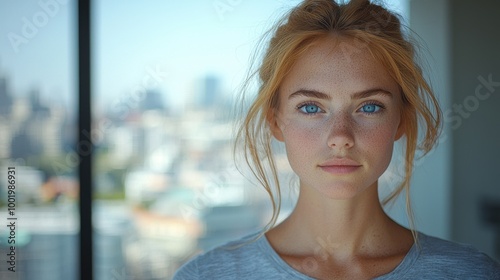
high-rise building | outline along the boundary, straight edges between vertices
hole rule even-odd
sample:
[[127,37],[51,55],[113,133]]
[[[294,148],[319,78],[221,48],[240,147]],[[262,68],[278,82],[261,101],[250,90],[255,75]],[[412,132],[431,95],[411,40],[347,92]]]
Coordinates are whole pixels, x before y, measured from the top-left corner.
[[199,80],[195,83],[194,94],[191,103],[193,107],[188,109],[209,109],[213,108],[219,104],[220,100],[220,80],[216,76],[208,75]]
[[166,109],[163,98],[161,92],[154,90],[147,90],[145,93],[145,97],[142,101],[140,105],[140,107],[141,111],[156,110],[160,111],[164,111]]
[[50,113],[49,107],[45,106],[41,100],[40,91],[38,88],[33,88],[29,93],[29,103],[31,108],[31,112],[32,118],[45,118],[49,117]]
[[9,117],[11,113],[12,109],[13,99],[11,95],[10,94],[8,86],[8,81],[7,77],[1,76],[0,77],[0,116],[7,117]]
[[214,106],[217,102],[219,98],[219,80],[214,76],[208,76],[204,78],[203,85],[203,94],[202,105],[204,105],[210,107]]

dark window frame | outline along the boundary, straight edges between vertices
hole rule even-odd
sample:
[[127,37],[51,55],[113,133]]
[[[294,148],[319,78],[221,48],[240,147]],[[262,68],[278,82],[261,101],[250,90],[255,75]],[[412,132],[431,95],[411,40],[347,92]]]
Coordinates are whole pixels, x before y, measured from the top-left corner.
[[93,148],[92,139],[89,139],[91,128],[91,0],[78,0],[77,10],[78,18],[78,81],[79,85],[78,102],[78,140],[77,149],[80,161],[79,168],[79,180],[80,190],[79,197],[80,223],[79,246],[79,272],[81,280],[91,280],[94,278],[93,273],[93,254],[92,221],[92,152]]

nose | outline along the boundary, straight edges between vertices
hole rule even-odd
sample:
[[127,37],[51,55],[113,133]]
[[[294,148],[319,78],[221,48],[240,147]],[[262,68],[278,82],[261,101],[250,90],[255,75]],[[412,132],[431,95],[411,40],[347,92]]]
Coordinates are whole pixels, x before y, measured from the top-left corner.
[[354,146],[354,137],[353,132],[354,122],[350,116],[346,114],[335,116],[330,120],[330,129],[327,141],[330,148],[343,149],[348,149]]

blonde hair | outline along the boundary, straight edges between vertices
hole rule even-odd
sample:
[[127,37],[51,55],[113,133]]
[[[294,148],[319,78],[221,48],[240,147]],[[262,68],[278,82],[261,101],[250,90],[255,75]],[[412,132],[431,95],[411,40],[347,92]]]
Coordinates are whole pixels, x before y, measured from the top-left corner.
[[[405,173],[401,184],[382,201],[384,205],[396,198],[402,191],[406,190],[406,205],[412,231],[413,231],[413,216],[410,205],[409,190],[416,150],[421,150],[424,155],[432,149],[439,135],[441,124],[441,111],[438,103],[418,64],[414,46],[402,31],[402,26],[397,16],[386,9],[367,0],[353,0],[347,3],[339,4],[332,0],[306,0],[291,11],[271,29],[273,36],[270,41],[259,69],[253,75],[258,74],[260,86],[256,97],[250,107],[237,132],[235,146],[235,154],[241,144],[245,161],[258,181],[265,189],[271,198],[273,214],[264,231],[271,229],[275,225],[281,206],[281,193],[277,169],[271,146],[272,136],[269,123],[273,118],[279,102],[278,95],[279,86],[298,58],[311,46],[320,39],[332,34],[353,39],[354,45],[348,45],[346,50],[355,52],[367,50],[386,67],[391,76],[399,85],[403,98],[401,117],[406,145],[404,169]],[[418,137],[420,129],[424,132],[422,141],[418,144]],[[247,83],[251,80],[250,76]]]

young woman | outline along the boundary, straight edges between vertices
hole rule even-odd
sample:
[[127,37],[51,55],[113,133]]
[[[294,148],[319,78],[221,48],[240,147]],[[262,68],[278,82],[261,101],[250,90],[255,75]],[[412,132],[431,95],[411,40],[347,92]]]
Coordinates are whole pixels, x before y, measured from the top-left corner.
[[[288,14],[284,21],[278,24],[259,70],[260,88],[236,139],[243,144],[247,161],[259,180],[271,196],[275,210],[273,218],[263,232],[252,235],[200,255],[182,267],[173,279],[493,279],[500,279],[500,265],[487,256],[470,247],[438,239],[406,228],[391,220],[384,211],[378,195],[378,180],[390,163],[394,142],[400,140],[406,143],[404,182],[386,199],[391,200],[404,190],[408,193],[416,148],[428,153],[438,138],[441,117],[439,105],[415,61],[414,49],[402,32],[398,18],[385,9],[366,0],[353,0],[346,4],[338,4],[331,0],[306,0]],[[299,179],[300,190],[297,204],[292,213],[281,223],[275,226],[280,204],[280,188],[270,142],[273,137],[285,145],[289,163]],[[419,143],[417,137],[423,134],[423,140]]]

